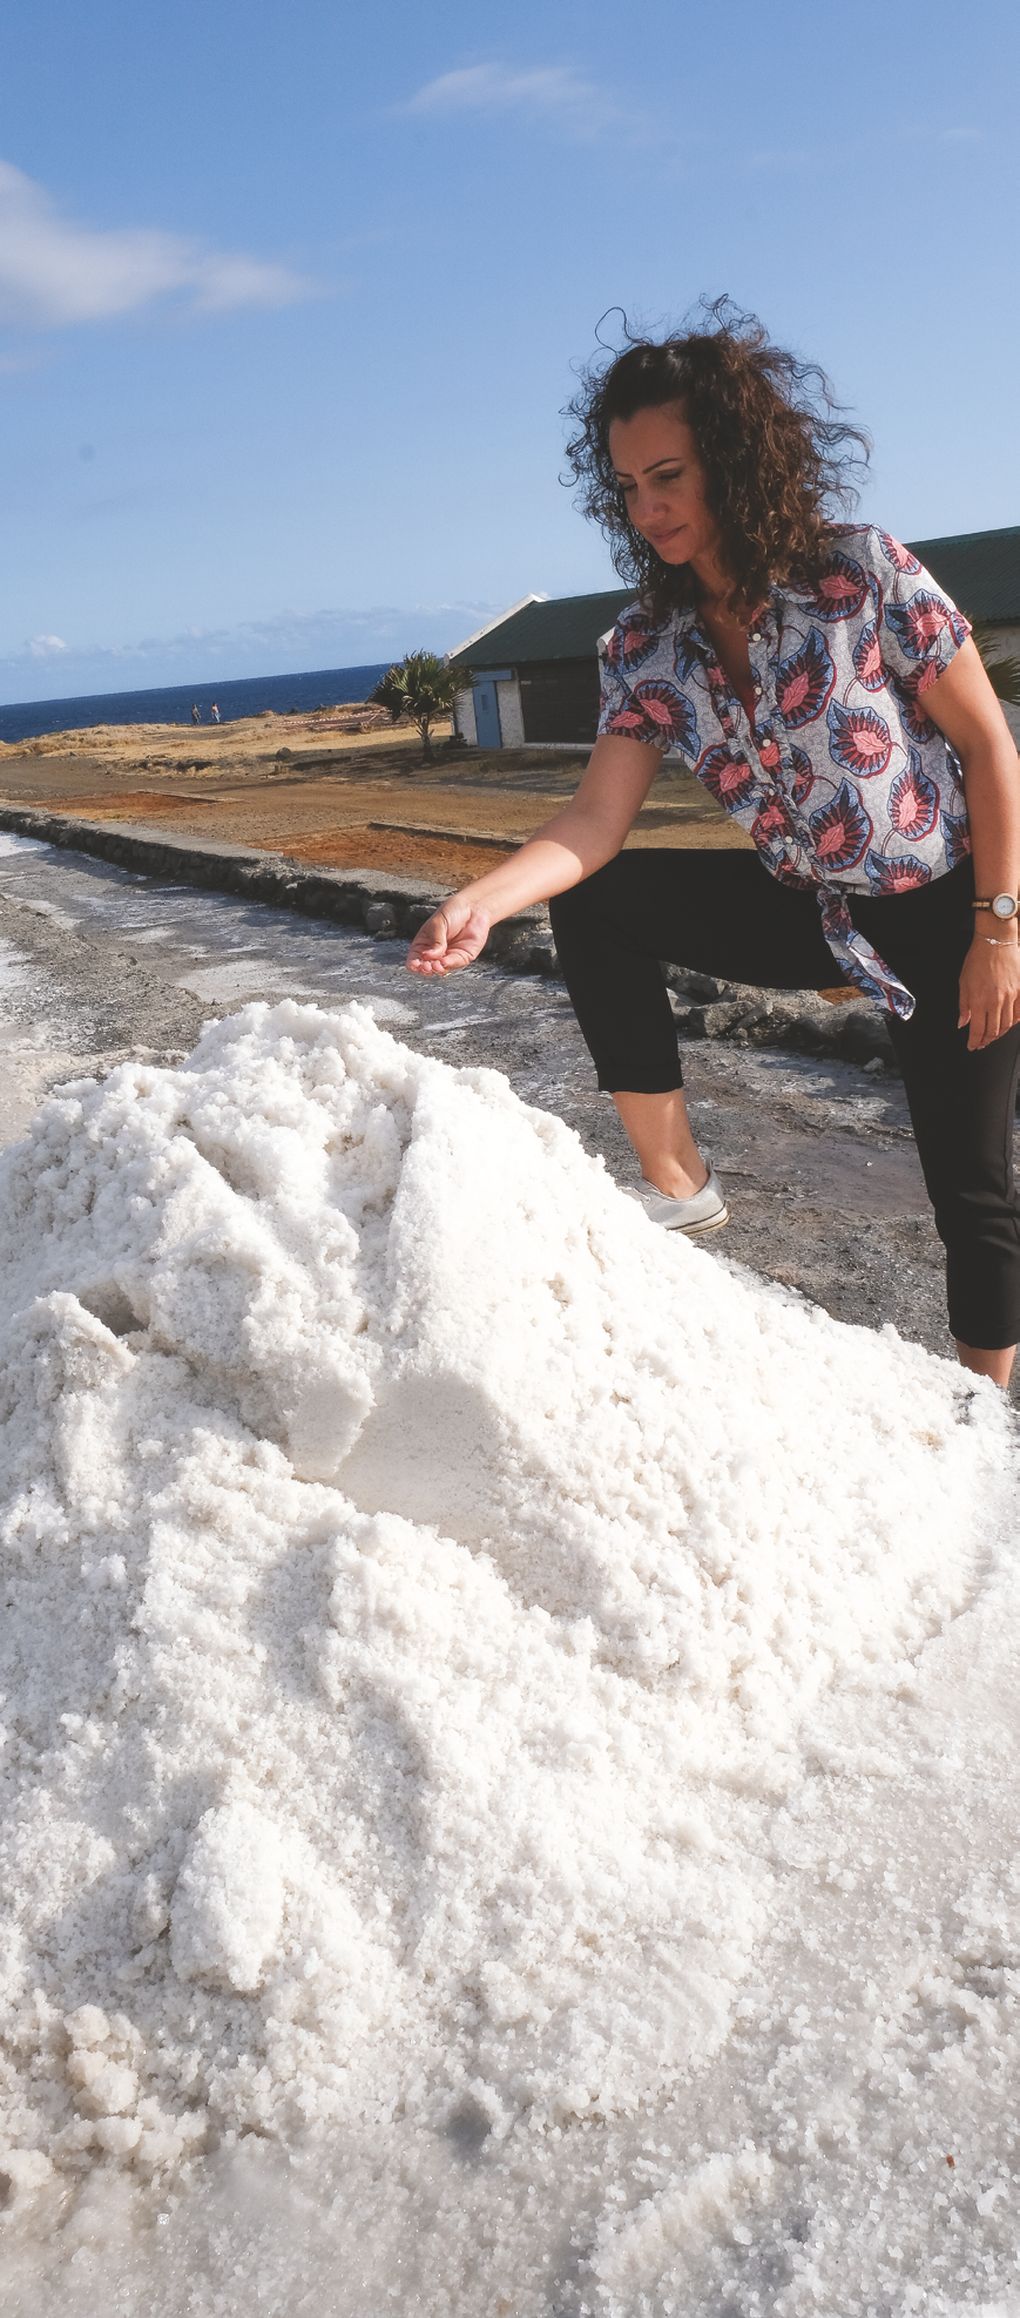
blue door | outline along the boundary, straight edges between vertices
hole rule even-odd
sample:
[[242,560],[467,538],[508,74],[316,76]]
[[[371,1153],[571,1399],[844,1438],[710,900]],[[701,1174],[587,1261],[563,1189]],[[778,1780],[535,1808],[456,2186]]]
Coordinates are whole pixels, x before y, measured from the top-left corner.
[[502,743],[497,687],[495,681],[483,677],[475,679],[472,686],[475,716],[477,745],[483,748],[499,748]]

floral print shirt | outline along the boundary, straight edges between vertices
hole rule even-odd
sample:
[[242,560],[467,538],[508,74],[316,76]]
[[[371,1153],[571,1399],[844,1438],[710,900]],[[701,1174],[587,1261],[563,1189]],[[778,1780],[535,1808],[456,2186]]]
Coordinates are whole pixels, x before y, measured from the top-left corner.
[[841,972],[867,995],[906,1019],[914,1010],[914,997],[852,924],[846,894],[894,895],[941,877],[971,850],[960,762],[948,739],[924,713],[923,697],[970,633],[970,624],[912,552],[873,525],[833,527],[831,552],[818,584],[810,593],[775,584],[753,618],[748,640],[755,703],[753,721],[737,698],[694,609],[677,610],[665,625],[652,625],[638,603],[626,607],[602,647],[602,702],[597,732],[621,735],[680,753],[715,799],[749,831],[768,870],[784,884],[817,888],[824,933]]

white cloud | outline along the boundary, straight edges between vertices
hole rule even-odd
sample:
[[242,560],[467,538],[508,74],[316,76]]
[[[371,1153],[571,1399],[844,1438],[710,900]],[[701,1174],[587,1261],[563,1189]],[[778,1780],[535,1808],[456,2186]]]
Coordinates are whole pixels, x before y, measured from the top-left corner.
[[399,109],[406,114],[436,114],[511,112],[544,119],[583,133],[592,133],[619,117],[619,110],[593,82],[569,65],[516,69],[495,61],[450,71],[426,83]]
[[170,295],[185,296],[195,309],[211,311],[248,306],[277,306],[308,294],[313,286],[281,266],[241,255],[210,251],[197,242],[153,228],[96,228],[65,218],[44,190],[10,163],[0,162],[0,321],[46,327],[110,319]]
[[444,633],[466,616],[491,612],[499,607],[456,603],[414,607],[381,606],[303,612],[292,608],[230,627],[188,626],[177,634],[91,648],[92,658],[121,661],[149,660],[155,653],[193,667],[210,660],[222,667],[234,660],[271,668],[275,661],[285,669],[289,658],[328,667],[378,659],[394,648],[394,639],[420,625],[423,640],[431,641],[436,629]]
[[385,662],[419,646],[444,652],[504,609],[505,605],[463,600],[429,605],[333,609],[308,612],[288,608],[268,617],[216,628],[193,625],[172,634],[112,644],[67,644],[55,635],[37,635],[16,649],[0,649],[0,699],[19,701],[50,696],[53,679],[44,662],[60,660],[60,694],[112,691],[203,680],[218,680]]

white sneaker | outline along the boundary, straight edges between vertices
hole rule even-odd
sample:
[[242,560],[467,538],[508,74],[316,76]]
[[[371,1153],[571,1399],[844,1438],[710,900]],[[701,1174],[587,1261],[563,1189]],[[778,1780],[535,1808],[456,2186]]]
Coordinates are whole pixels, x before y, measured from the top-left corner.
[[706,1160],[709,1170],[707,1182],[696,1194],[684,1199],[668,1196],[643,1178],[640,1187],[625,1187],[625,1195],[636,1199],[642,1206],[651,1221],[669,1230],[680,1230],[693,1235],[719,1228],[728,1221],[728,1211],[722,1189],[711,1162]]

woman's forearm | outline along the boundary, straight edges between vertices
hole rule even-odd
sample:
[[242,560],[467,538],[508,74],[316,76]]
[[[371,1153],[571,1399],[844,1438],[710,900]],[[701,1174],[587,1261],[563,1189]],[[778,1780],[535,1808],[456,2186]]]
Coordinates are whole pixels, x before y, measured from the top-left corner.
[[568,807],[541,828],[505,862],[459,890],[457,896],[480,906],[493,924],[573,886],[602,866],[619,848],[618,838],[601,827],[592,817],[575,813]]
[[[1020,760],[1007,732],[1001,739],[990,738],[967,752],[963,760],[963,781],[973,854],[976,894],[985,898],[1004,891],[1020,894]],[[999,931],[986,912],[978,912],[978,931]]]

